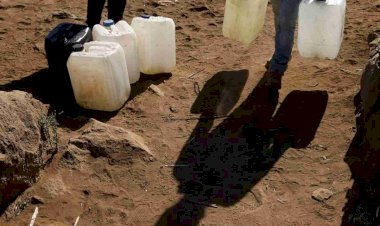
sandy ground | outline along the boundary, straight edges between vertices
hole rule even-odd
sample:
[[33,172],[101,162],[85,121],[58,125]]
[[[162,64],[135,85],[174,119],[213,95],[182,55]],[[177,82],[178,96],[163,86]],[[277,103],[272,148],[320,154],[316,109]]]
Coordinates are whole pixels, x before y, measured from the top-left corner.
[[[203,163],[220,173],[226,168],[242,167],[242,175],[230,175],[229,179],[220,183],[224,186],[237,186],[230,191],[238,191],[227,200],[218,197],[203,204],[193,204],[193,221],[205,226],[264,225],[340,225],[346,200],[346,193],[352,184],[350,171],[343,159],[355,132],[354,121],[353,97],[358,90],[360,75],[368,57],[367,36],[380,23],[379,4],[372,0],[348,0],[345,37],[339,57],[332,61],[300,58],[295,46],[293,59],[284,79],[277,107],[264,102],[263,91],[255,88],[264,73],[264,65],[274,50],[273,12],[269,6],[264,30],[256,41],[248,47],[224,38],[221,31],[223,18],[224,0],[205,0],[179,1],[173,5],[161,6],[154,1],[140,0],[129,0],[125,16],[128,22],[135,16],[145,13],[167,16],[175,19],[177,34],[177,67],[171,76],[147,76],[134,86],[132,97],[119,112],[112,114],[82,111],[70,115],[63,112],[59,118],[60,149],[57,158],[42,174],[39,182],[28,191],[44,199],[35,225],[72,225],[80,215],[79,225],[162,225],[170,211],[189,201],[187,195],[180,194],[177,186],[189,181],[186,169],[162,167],[163,164],[189,163],[188,157],[199,157]],[[42,75],[47,67],[43,45],[45,35],[58,24],[65,21],[83,23],[86,12],[86,1],[48,0],[31,2],[26,0],[1,0],[0,5],[0,81],[3,86],[15,81]],[[129,166],[113,166],[103,159],[88,157],[85,168],[71,169],[59,164],[59,154],[63,153],[70,138],[77,136],[79,131],[91,117],[130,130],[143,137],[158,159],[150,163],[139,161]],[[250,140],[259,139],[255,130],[246,129],[255,118],[259,129],[277,122],[295,126],[301,139],[295,148],[287,147],[284,140],[280,145],[284,153],[267,164],[261,164],[258,147],[245,158],[232,154],[219,154],[228,150],[240,150],[234,143],[233,139],[248,138],[242,143],[248,147]],[[202,129],[208,134],[206,139],[217,147],[208,154],[194,148],[191,135]],[[1,225],[27,225],[36,205],[30,204],[19,216],[8,219],[1,217]],[[322,203],[311,198],[312,192],[319,188],[330,189],[334,195],[328,200]],[[77,18],[62,19],[52,16],[57,11],[68,12]],[[147,88],[151,84],[156,84],[166,95],[162,98]],[[214,113],[224,116],[229,114],[234,117],[198,120],[200,114],[206,117]],[[224,141],[233,149],[226,148],[218,143],[222,133]],[[21,89],[34,93],[33,82]],[[215,92],[228,99],[224,101],[213,99]],[[47,104],[51,104],[43,96],[34,96]],[[230,192],[227,187],[212,189]],[[215,89],[215,84],[224,84],[218,87],[226,92]],[[251,166],[246,172],[244,166]]]

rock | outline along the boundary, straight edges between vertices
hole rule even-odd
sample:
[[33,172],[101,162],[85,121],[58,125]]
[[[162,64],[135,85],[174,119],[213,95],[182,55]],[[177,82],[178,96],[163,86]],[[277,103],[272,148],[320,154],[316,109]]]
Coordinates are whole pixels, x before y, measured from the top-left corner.
[[61,163],[66,163],[68,165],[76,165],[80,162],[79,161],[76,155],[72,151],[68,150],[67,151],[66,150],[62,156],[61,161]]
[[48,197],[53,199],[64,194],[68,192],[68,190],[63,180],[61,175],[58,174],[49,178],[43,183],[41,187],[44,192]]
[[174,5],[177,1],[178,0],[162,0],[158,1],[158,4],[164,6],[170,5]]
[[312,198],[318,201],[325,201],[329,199],[333,194],[333,192],[327,189],[321,188],[320,188],[316,190],[312,193]]
[[318,82],[314,81],[310,81],[306,82],[306,85],[310,87],[316,87],[320,84]]
[[7,155],[3,154],[0,153],[0,162],[4,162],[7,161],[8,157]]
[[155,93],[161,97],[162,97],[166,96],[164,94],[156,85],[153,84],[149,86],[149,89],[153,91]]
[[[78,137],[69,141],[69,149],[73,150],[74,148],[82,150],[82,153],[89,152],[94,158],[104,157],[109,159],[110,164],[124,164],[122,163],[130,164],[133,160],[134,157],[138,157],[143,160],[146,159],[150,161],[150,159],[153,155],[148,147],[144,143],[144,139],[132,132],[126,130],[122,128],[113,126],[91,119],[88,126],[83,130],[82,134]],[[72,153],[67,155],[68,159],[72,162],[72,157]],[[78,152],[74,154],[77,158],[79,154]]]
[[26,189],[32,185],[36,180],[41,169],[50,156],[47,150],[43,148],[43,140],[39,122],[42,116],[46,116],[47,112],[47,108],[40,102],[32,98],[30,94],[19,91],[6,92],[0,91],[0,157],[0,212],[1,212]]
[[319,144],[312,144],[310,145],[306,148],[312,149],[318,151],[325,151],[329,149],[323,145]]
[[378,176],[380,172],[379,155],[380,157],[380,107],[379,103],[380,99],[380,29],[370,34],[367,40],[370,46],[370,57],[361,78],[360,90],[357,94],[354,99],[356,123],[356,134],[352,143],[351,147],[347,153],[344,161],[349,165],[353,178],[360,178],[360,180],[369,181],[378,181]]
[[51,23],[53,20],[53,16],[51,15],[49,16],[44,19],[44,22],[49,23]]
[[380,104],[380,30],[377,30],[368,35],[367,40],[370,48],[369,55],[369,59],[361,77],[360,90],[354,98],[355,113],[354,111],[356,122],[356,133],[346,153],[344,160],[350,168],[351,173],[351,177],[354,181],[352,187],[346,194],[347,201],[344,208],[345,212],[342,221],[342,225],[378,225],[380,210],[378,202],[380,195],[379,177],[380,171]]
[[45,55],[44,47],[44,43],[42,42],[37,42],[39,43],[36,43],[33,45],[33,49],[41,53],[41,54]]
[[172,106],[170,107],[170,111],[174,113],[178,113],[178,112],[177,108],[176,108]]

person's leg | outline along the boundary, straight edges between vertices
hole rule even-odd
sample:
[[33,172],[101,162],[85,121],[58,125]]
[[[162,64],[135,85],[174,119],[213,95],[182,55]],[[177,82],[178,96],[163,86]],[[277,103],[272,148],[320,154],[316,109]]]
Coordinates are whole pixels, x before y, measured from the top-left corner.
[[86,20],[87,25],[91,28],[96,24],[99,24],[101,19],[101,15],[105,4],[105,0],[88,0],[87,13],[87,22]]
[[298,17],[298,11],[301,0],[277,0],[272,2],[274,10],[277,9],[277,15],[275,11],[276,32],[275,45],[275,52],[273,56],[268,70],[274,72],[282,74],[286,71],[288,63],[291,59],[291,55],[294,42],[294,35],[297,21]]
[[[274,15],[274,22],[276,34],[277,34],[277,33],[279,26],[279,12],[280,6],[282,1],[280,0],[272,0],[271,2]],[[277,38],[277,35],[276,36]]]
[[[277,39],[277,37],[279,24],[278,22],[279,12],[279,8],[281,1],[281,0],[271,0],[272,8],[274,15],[274,23],[276,35],[275,38],[275,43]],[[265,68],[268,69],[269,69],[271,62],[271,60],[270,60],[266,62]]]
[[126,5],[126,0],[108,0],[108,18],[114,20],[115,23],[123,19],[123,16]]

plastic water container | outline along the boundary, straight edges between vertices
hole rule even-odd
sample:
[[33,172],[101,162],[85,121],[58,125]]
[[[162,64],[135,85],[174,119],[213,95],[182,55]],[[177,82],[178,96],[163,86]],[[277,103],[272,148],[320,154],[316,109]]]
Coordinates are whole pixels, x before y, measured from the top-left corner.
[[145,74],[152,75],[152,74],[169,73],[176,67],[176,54],[175,31],[175,24],[173,20],[169,18],[163,17],[144,16],[142,17],[137,17],[133,18],[131,25],[137,34],[140,60],[140,71]]
[[265,19],[268,0],[226,0],[224,17],[223,26],[223,35],[228,38],[241,42],[245,44],[249,44],[255,39],[256,39],[263,27]]
[[114,25],[112,20],[106,20],[103,24],[103,26],[98,24],[94,26],[92,31],[93,37],[95,41],[107,41],[119,43],[123,48],[125,55],[128,72],[129,76],[129,80],[131,84],[135,83],[139,80],[140,76],[139,60],[137,42],[137,37],[132,27],[125,21],[120,21],[115,24]]
[[320,1],[311,0],[301,3],[299,11],[298,43],[298,48],[300,55],[307,58],[311,58],[315,57],[325,59],[335,59],[339,52],[343,38],[346,7],[346,0],[332,0]]
[[83,44],[90,41],[92,39],[91,30],[87,26],[78,24],[68,23],[61,23],[51,30],[45,39],[45,50],[49,68],[49,74],[47,81],[49,88],[49,93],[51,98],[56,98],[56,102],[62,105],[76,103],[71,85],[69,75],[66,64],[69,57],[73,50],[73,46],[77,44]]
[[79,106],[88,109],[106,111],[116,111],[122,107],[129,97],[131,91],[128,74],[127,67],[125,63],[125,57],[123,49],[120,44],[112,42],[108,42],[92,41],[94,42],[84,43],[84,50],[79,49],[71,54],[68,60],[67,65],[69,71],[71,82],[76,100]]

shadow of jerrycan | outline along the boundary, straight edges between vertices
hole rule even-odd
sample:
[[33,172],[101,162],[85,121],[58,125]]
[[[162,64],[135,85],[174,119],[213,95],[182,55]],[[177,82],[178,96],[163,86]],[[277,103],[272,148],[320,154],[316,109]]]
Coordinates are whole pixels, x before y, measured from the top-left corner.
[[296,148],[305,148],[310,144],[314,137],[326,110],[328,99],[328,93],[325,91],[292,91],[284,100],[272,120],[275,129],[271,130],[277,143],[283,143],[287,139],[290,143],[291,147]]
[[216,117],[225,116],[229,113],[239,100],[240,96],[248,78],[249,72],[248,70],[242,70],[238,71],[225,71],[219,72],[206,82],[194,103],[191,108],[191,113],[196,114],[201,114],[201,117]]
[[212,127],[215,118],[226,116],[231,111],[238,101],[248,78],[249,72],[248,70],[241,70],[239,71],[225,71],[219,72],[206,82],[192,106],[190,110],[192,114],[200,114],[200,119],[189,139],[190,139],[194,136],[206,135]]

